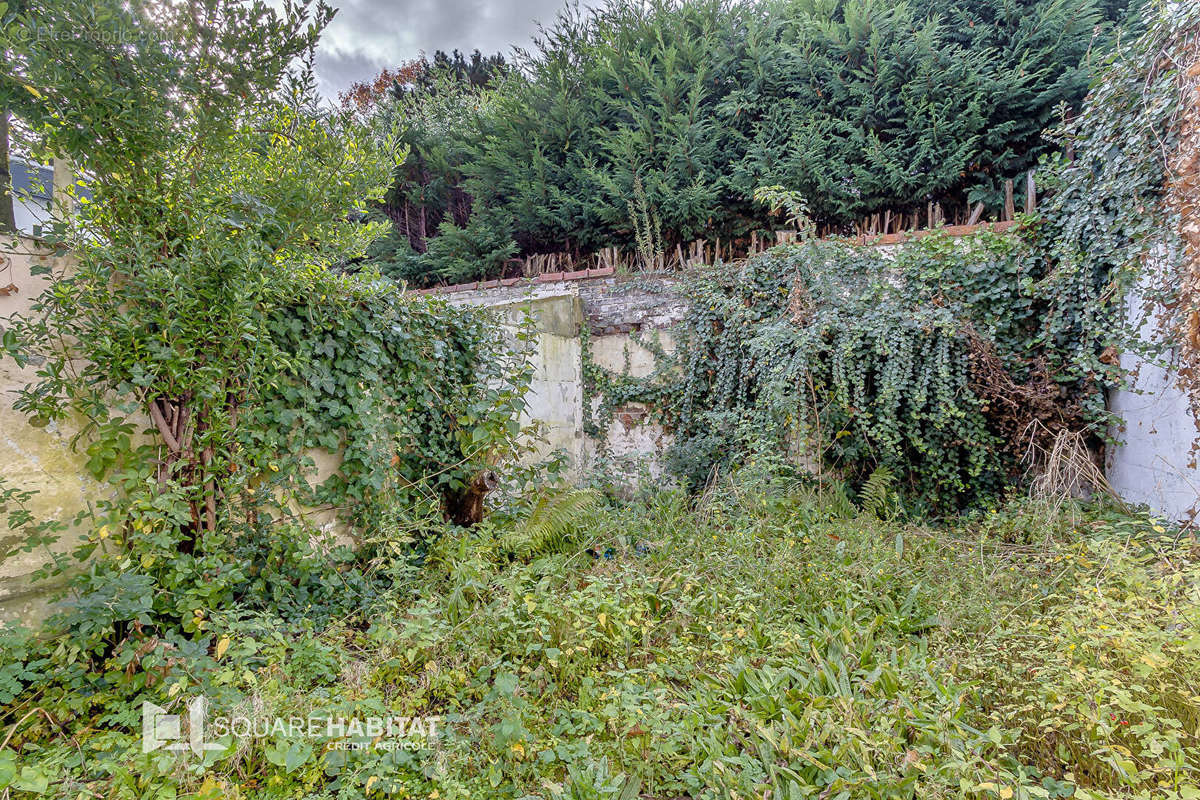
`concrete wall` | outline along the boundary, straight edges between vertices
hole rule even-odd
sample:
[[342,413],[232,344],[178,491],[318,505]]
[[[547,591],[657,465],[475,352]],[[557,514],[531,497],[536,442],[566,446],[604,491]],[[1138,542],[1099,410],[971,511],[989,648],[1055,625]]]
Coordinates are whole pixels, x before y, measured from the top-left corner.
[[[1191,520],[1200,510],[1200,474],[1193,448],[1200,435],[1188,395],[1180,386],[1177,371],[1179,350],[1175,348],[1166,356],[1166,365],[1147,362],[1130,353],[1121,354],[1121,366],[1136,376],[1130,389],[1110,392],[1107,405],[1124,421],[1109,434],[1121,443],[1106,452],[1106,474],[1113,488],[1128,502],[1147,505],[1155,513],[1172,520]],[[1141,292],[1134,291],[1126,299],[1126,318],[1139,328],[1140,336],[1147,342],[1161,341],[1161,310],[1152,309],[1147,314]],[[1144,277],[1143,284],[1162,282],[1166,277],[1161,273]]]
[[1108,451],[1106,462],[1107,476],[1114,489],[1128,502],[1147,505],[1156,513],[1169,519],[1182,521],[1195,519],[1200,509],[1200,473],[1192,446],[1198,434],[1188,396],[1180,389],[1174,372],[1143,362],[1127,354],[1122,357],[1122,366],[1128,369],[1138,368],[1134,391],[1116,391],[1110,394],[1109,408],[1125,420],[1120,430],[1113,432],[1122,443]]
[[468,303],[492,308],[500,313],[504,328],[510,336],[516,333],[528,313],[532,315],[536,330],[531,355],[534,372],[527,398],[528,406],[523,424],[538,423],[541,439],[535,442],[535,452],[528,457],[533,461],[542,460],[557,451],[566,453],[574,469],[580,463],[582,448],[582,382],[580,330],[582,315],[578,294],[543,285],[533,292],[480,293],[473,297],[462,296],[454,298],[454,303]]
[[[616,411],[605,435],[596,439],[584,435],[584,400],[581,329],[587,325],[591,359],[606,369],[638,376],[650,375],[656,365],[653,353],[637,341],[638,337],[658,337],[659,344],[669,353],[674,345],[668,327],[681,318],[686,306],[675,290],[675,281],[665,278],[612,278],[546,282],[449,293],[448,302],[492,308],[501,311],[504,327],[512,334],[527,313],[532,312],[538,333],[531,357],[535,372],[530,392],[526,423],[536,421],[542,428],[544,440],[538,443],[534,459],[545,458],[556,450],[567,454],[571,474],[579,477],[603,458],[609,468],[633,478],[640,473],[661,475],[658,457],[671,439],[650,417],[649,410],[635,403]],[[592,398],[594,414],[599,400]]]
[[[37,492],[28,505],[36,518],[68,521],[85,506],[88,500],[99,496],[100,488],[89,476],[84,466],[86,459],[70,447],[70,440],[74,432],[55,423],[40,427],[33,426],[24,414],[14,410],[15,391],[35,380],[35,364],[20,370],[11,358],[3,357],[0,361],[0,475],[9,487]],[[14,249],[6,238],[0,253],[0,287],[15,285],[17,291],[0,292],[0,330],[4,329],[14,314],[25,314],[46,285],[47,277],[30,274],[35,265],[62,269],[61,260],[53,258],[33,240],[22,238]],[[29,574],[49,561],[45,550],[31,553],[17,553],[0,562],[0,619],[30,619],[41,613],[45,606],[44,597],[50,586],[31,583]],[[9,530],[7,513],[0,513],[0,547],[6,552],[25,541],[23,535]],[[69,549],[78,541],[79,532],[71,529],[58,544],[58,549]]]
[[[652,343],[666,353],[674,353],[676,343],[670,327],[683,318],[687,305],[674,279],[660,276],[585,282],[579,288],[590,333],[590,356],[595,364],[613,373],[645,378],[656,369],[656,356],[642,342]],[[652,418],[652,409],[638,403],[630,403],[615,410],[605,430],[597,438],[585,437],[583,453],[585,467],[600,467],[630,483],[646,477],[656,479],[662,476],[661,455],[672,443],[674,437]],[[600,398],[592,398],[592,414],[595,419],[600,405]]]

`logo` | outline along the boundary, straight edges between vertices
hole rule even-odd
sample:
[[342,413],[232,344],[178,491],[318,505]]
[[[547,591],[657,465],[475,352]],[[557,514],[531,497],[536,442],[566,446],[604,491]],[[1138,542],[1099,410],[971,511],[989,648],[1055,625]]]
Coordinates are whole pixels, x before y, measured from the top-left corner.
[[[243,716],[219,716],[208,719],[209,702],[204,695],[187,700],[185,714],[168,714],[167,709],[150,702],[142,703],[142,752],[149,753],[160,750],[190,753],[202,757],[206,752],[226,749],[230,739],[268,739],[276,741],[292,741],[304,739],[325,739],[329,750],[406,750],[415,752],[429,747],[437,740],[440,716],[356,718],[294,717],[268,719]],[[226,745],[206,740],[206,732],[211,733]]]
[[150,702],[142,702],[142,753],[149,753],[161,748],[170,751],[184,751],[189,750],[196,755],[201,756],[207,751],[223,749],[219,744],[205,742],[204,733],[207,710],[207,700],[203,695],[189,700],[187,704],[188,734],[185,742],[181,726],[181,714],[168,714],[166,709]]

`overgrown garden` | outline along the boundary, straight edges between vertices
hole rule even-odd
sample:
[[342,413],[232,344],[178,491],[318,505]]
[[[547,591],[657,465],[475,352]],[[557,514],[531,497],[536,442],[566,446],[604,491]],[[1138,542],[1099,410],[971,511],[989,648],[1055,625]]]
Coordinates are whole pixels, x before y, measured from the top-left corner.
[[[49,291],[4,330],[4,353],[35,376],[14,401],[33,423],[69,430],[101,492],[75,519],[34,519],[24,490],[0,480],[0,506],[23,551],[41,553],[62,601],[44,625],[0,629],[0,790],[5,797],[206,798],[1001,798],[1200,798],[1200,552],[1194,534],[1105,497],[1090,455],[1112,437],[1102,392],[1121,383],[1120,352],[1159,356],[1124,315],[1125,292],[1136,285],[1169,344],[1190,324],[1195,292],[1179,282],[1178,209],[1161,203],[1199,29],[1196,10],[1068,2],[986,3],[617,4],[560,19],[525,60],[442,61],[369,86],[338,112],[315,101],[310,70],[325,6],[0,1],[0,48],[16,67],[0,81],[17,148],[36,157],[69,157],[86,187],[43,241],[60,255]],[[666,245],[705,235],[732,241],[785,225],[798,242],[683,278],[691,302],[675,351],[637,381],[583,364],[600,416],[629,400],[648,401],[674,434],[673,486],[564,487],[555,465],[520,461],[536,431],[522,428],[529,378],[524,329],[509,337],[488,313],[409,292],[395,278],[423,282],[498,273],[515,253],[629,249],[656,266]],[[824,237],[878,212],[995,207],[1002,181],[1036,165],[1049,196],[1009,234],[930,235],[891,252]],[[143,747],[143,703],[181,714],[197,696],[263,735],[219,735],[196,752]],[[284,736],[272,719],[439,718],[391,750],[373,732]]]

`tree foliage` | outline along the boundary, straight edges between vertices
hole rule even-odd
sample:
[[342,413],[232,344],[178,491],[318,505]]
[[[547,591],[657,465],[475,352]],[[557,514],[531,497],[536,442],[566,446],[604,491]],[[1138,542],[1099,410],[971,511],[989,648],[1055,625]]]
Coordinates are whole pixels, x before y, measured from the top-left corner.
[[[289,5],[280,14],[262,5],[218,0],[187,4],[62,2],[29,5],[5,25],[0,48],[16,53],[14,85],[29,151],[69,158],[90,190],[47,241],[64,253],[47,292],[5,334],[5,349],[23,365],[37,365],[35,381],[21,392],[16,405],[35,421],[78,420],[91,474],[114,488],[94,507],[79,557],[109,551],[82,579],[74,622],[89,647],[112,647],[132,623],[199,630],[193,612],[245,596],[253,603],[299,607],[340,602],[314,543],[322,540],[303,508],[329,508],[347,521],[384,527],[399,505],[444,503],[514,439],[522,394],[520,353],[505,359],[483,316],[405,295],[375,274],[348,276],[338,268],[361,255],[382,226],[359,223],[365,199],[381,197],[396,150],[389,132],[317,107],[308,70],[317,36],[332,14],[326,6]],[[341,458],[340,469],[318,481],[309,448],[321,448]]]
[[[463,92],[458,103],[475,111],[446,127],[444,111],[428,116],[416,94],[399,110],[413,137],[435,137],[430,157],[399,170],[386,207],[394,219],[419,196],[462,231],[479,215],[471,236],[490,242],[475,255],[498,252],[510,238],[522,254],[553,252],[589,253],[608,246],[637,250],[638,220],[629,203],[640,187],[646,197],[645,217],[659,221],[666,249],[699,238],[732,242],[771,225],[768,213],[753,201],[756,188],[776,184],[805,198],[821,230],[846,231],[868,214],[923,215],[931,202],[965,217],[968,204],[1002,205],[1002,182],[1028,171],[1054,145],[1041,135],[1063,107],[1078,109],[1094,67],[1108,47],[1124,5],[1087,0],[998,0],[967,4],[945,0],[763,0],[753,3],[615,0],[591,12],[568,8],[514,63],[514,72],[487,93]],[[415,240],[410,216],[400,226],[419,253],[430,236],[454,231],[426,222]],[[436,276],[439,261],[431,255],[423,270]],[[504,258],[496,256],[485,273],[495,275]]]

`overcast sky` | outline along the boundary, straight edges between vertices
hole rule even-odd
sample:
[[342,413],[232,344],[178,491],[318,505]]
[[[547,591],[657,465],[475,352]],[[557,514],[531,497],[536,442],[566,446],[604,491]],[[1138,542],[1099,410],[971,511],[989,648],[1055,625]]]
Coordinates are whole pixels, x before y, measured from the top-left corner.
[[330,0],[339,10],[323,37],[318,55],[317,70],[322,94],[331,99],[351,83],[372,77],[385,67],[393,67],[424,52],[430,56],[439,49],[449,52],[456,48],[468,53],[477,48],[486,54],[502,51],[506,56],[514,45],[528,46],[536,30],[536,22],[551,23],[558,11],[566,5],[565,0]]

